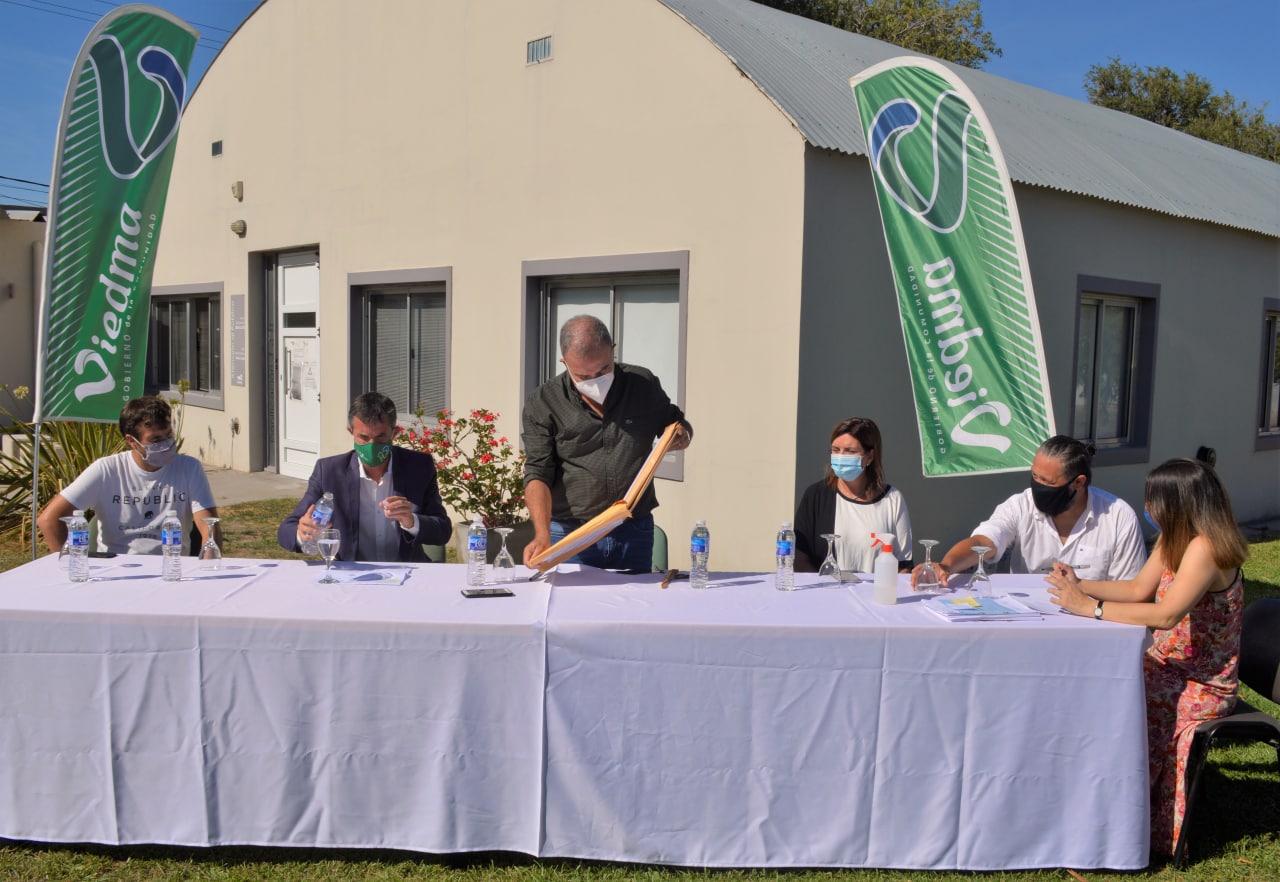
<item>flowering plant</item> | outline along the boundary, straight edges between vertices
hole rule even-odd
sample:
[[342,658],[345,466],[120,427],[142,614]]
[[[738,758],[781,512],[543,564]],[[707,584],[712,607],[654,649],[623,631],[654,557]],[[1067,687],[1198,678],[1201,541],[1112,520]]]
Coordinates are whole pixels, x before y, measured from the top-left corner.
[[487,527],[512,526],[524,519],[525,504],[523,474],[525,455],[515,451],[506,436],[496,437],[495,421],[499,415],[484,409],[472,409],[469,416],[458,416],[445,409],[437,413],[437,427],[401,429],[394,441],[397,445],[430,454],[434,457],[441,496],[446,505],[459,514],[479,514]]

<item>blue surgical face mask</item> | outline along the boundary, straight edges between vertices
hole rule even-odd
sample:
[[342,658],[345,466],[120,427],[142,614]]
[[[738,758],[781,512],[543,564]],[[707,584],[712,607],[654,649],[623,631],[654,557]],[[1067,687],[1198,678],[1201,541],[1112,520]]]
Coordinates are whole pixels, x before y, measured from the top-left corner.
[[847,481],[853,481],[863,472],[862,455],[831,454],[830,464],[833,471],[838,478]]
[[1152,517],[1149,511],[1144,506],[1144,516],[1149,525],[1157,532],[1161,532],[1161,528]]

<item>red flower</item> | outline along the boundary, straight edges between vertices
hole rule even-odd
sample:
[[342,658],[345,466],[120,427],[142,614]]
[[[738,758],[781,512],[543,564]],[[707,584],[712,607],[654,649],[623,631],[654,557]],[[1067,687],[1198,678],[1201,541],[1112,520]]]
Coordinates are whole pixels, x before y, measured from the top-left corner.
[[[467,519],[477,513],[491,526],[513,525],[526,515],[523,479],[524,454],[513,449],[507,435],[495,440],[495,424],[499,415],[478,407],[467,417],[451,418],[448,410],[438,411],[435,425],[400,430],[394,442],[402,446],[431,453],[436,457],[437,481],[443,501],[454,513]],[[415,414],[421,421],[423,413],[416,410]]]

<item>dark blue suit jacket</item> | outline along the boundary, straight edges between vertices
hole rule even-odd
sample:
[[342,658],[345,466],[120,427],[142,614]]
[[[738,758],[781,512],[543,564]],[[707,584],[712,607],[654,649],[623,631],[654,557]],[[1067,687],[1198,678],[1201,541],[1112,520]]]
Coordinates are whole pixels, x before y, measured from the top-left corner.
[[[434,463],[431,455],[393,446],[391,457],[392,495],[403,496],[415,505],[419,522],[418,535],[412,538],[400,529],[397,561],[429,562],[422,548],[423,544],[444,545],[452,539],[452,526],[439,494]],[[278,528],[278,543],[287,551],[298,552],[297,529],[299,520],[325,492],[333,492],[335,504],[333,526],[342,532],[338,560],[367,560],[358,547],[360,506],[359,485],[354,469],[355,451],[345,453],[320,459],[316,463],[305,493],[298,505]]]

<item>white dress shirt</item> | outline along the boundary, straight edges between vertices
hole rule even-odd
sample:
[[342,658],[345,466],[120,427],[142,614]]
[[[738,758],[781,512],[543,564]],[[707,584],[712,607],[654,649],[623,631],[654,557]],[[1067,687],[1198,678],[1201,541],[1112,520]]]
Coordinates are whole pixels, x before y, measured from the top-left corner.
[[1088,505],[1075,524],[1064,543],[1052,518],[1042,513],[1034,505],[1031,488],[1027,488],[998,505],[989,518],[975,528],[972,535],[984,535],[993,541],[995,549],[986,560],[991,564],[1000,559],[1006,550],[1012,547],[1011,573],[1048,573],[1056,560],[1073,566],[1081,579],[1120,580],[1134,578],[1146,560],[1145,544],[1136,515],[1129,504],[1104,490],[1089,485]]
[[[353,457],[352,461],[359,479],[360,495],[359,535],[357,544],[359,557],[369,561],[396,561],[398,557],[399,537],[397,531],[402,529],[397,521],[386,517],[382,505],[394,492],[391,461],[387,462],[387,468],[379,482],[369,476],[357,457]],[[415,512],[411,528],[403,531],[411,537],[416,537],[419,527],[418,517]]]

